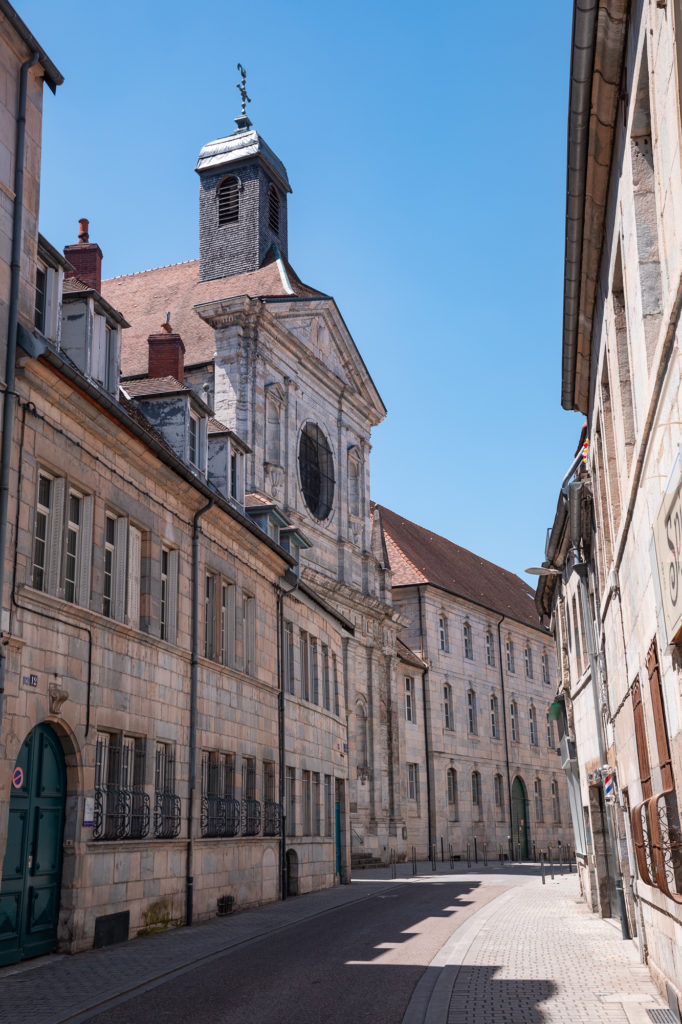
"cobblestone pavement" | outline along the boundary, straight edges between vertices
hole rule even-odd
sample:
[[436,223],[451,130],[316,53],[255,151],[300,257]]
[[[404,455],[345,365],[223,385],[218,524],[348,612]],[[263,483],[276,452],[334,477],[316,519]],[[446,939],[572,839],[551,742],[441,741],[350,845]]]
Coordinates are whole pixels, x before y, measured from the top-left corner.
[[638,955],[636,943],[622,940],[620,928],[593,915],[579,896],[577,877],[573,874],[548,881],[544,887],[536,878],[522,887],[512,888],[485,907],[459,930],[436,958],[443,974],[441,990],[450,996],[446,1018],[443,1013],[445,1007],[435,988],[426,1021],[443,1024],[501,1024],[652,1024],[645,1009],[665,1006]]

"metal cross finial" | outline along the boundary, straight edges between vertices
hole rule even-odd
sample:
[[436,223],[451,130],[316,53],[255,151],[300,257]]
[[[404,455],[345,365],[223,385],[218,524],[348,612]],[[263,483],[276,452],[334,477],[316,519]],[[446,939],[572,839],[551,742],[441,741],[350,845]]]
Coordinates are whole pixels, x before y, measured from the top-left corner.
[[251,98],[247,95],[245,81],[246,83],[246,69],[238,62],[237,67],[241,75],[242,81],[235,86],[240,91],[242,102],[242,108],[241,113],[243,117],[245,115],[246,102],[251,102]]

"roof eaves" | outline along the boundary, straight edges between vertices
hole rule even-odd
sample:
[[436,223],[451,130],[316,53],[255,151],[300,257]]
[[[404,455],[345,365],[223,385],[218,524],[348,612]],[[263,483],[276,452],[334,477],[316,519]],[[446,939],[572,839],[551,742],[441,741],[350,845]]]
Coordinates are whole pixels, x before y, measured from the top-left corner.
[[5,0],[0,0],[0,12],[6,17],[22,40],[32,53],[38,53],[39,62],[45,73],[45,81],[52,92],[56,94],[56,88],[64,83],[64,77],[56,67],[11,4]]

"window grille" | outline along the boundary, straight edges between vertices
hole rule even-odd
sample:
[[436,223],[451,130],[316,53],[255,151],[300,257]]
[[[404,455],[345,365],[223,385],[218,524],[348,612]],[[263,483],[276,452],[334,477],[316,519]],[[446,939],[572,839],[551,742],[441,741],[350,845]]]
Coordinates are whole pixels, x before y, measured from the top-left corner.
[[104,733],[99,733],[96,744],[95,775],[95,806],[93,838],[99,840],[139,839],[148,836],[150,824],[150,806],[149,795],[144,791],[145,757],[144,740]]
[[281,828],[281,810],[279,802],[276,797],[276,775],[274,762],[263,762],[263,836],[276,836],[280,834]]
[[234,756],[215,752],[204,752],[202,760],[201,834],[206,837],[232,837],[239,834],[241,823],[240,802],[234,798]]
[[218,222],[219,226],[238,221],[239,217],[239,183],[236,177],[230,176],[222,181],[218,187]]
[[168,744],[158,743],[156,751],[155,783],[154,822],[154,835],[159,838],[174,838],[179,835],[181,826],[181,809],[180,800],[175,791],[175,761],[172,747]]

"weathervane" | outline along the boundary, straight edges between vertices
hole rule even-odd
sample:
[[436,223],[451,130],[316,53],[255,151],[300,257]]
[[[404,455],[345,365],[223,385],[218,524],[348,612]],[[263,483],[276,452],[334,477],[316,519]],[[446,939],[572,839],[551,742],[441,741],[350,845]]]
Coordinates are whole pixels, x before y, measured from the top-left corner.
[[235,86],[239,91],[241,95],[242,106],[241,113],[243,118],[246,114],[246,102],[252,102],[246,91],[246,70],[239,62],[236,67],[241,74],[242,81]]

